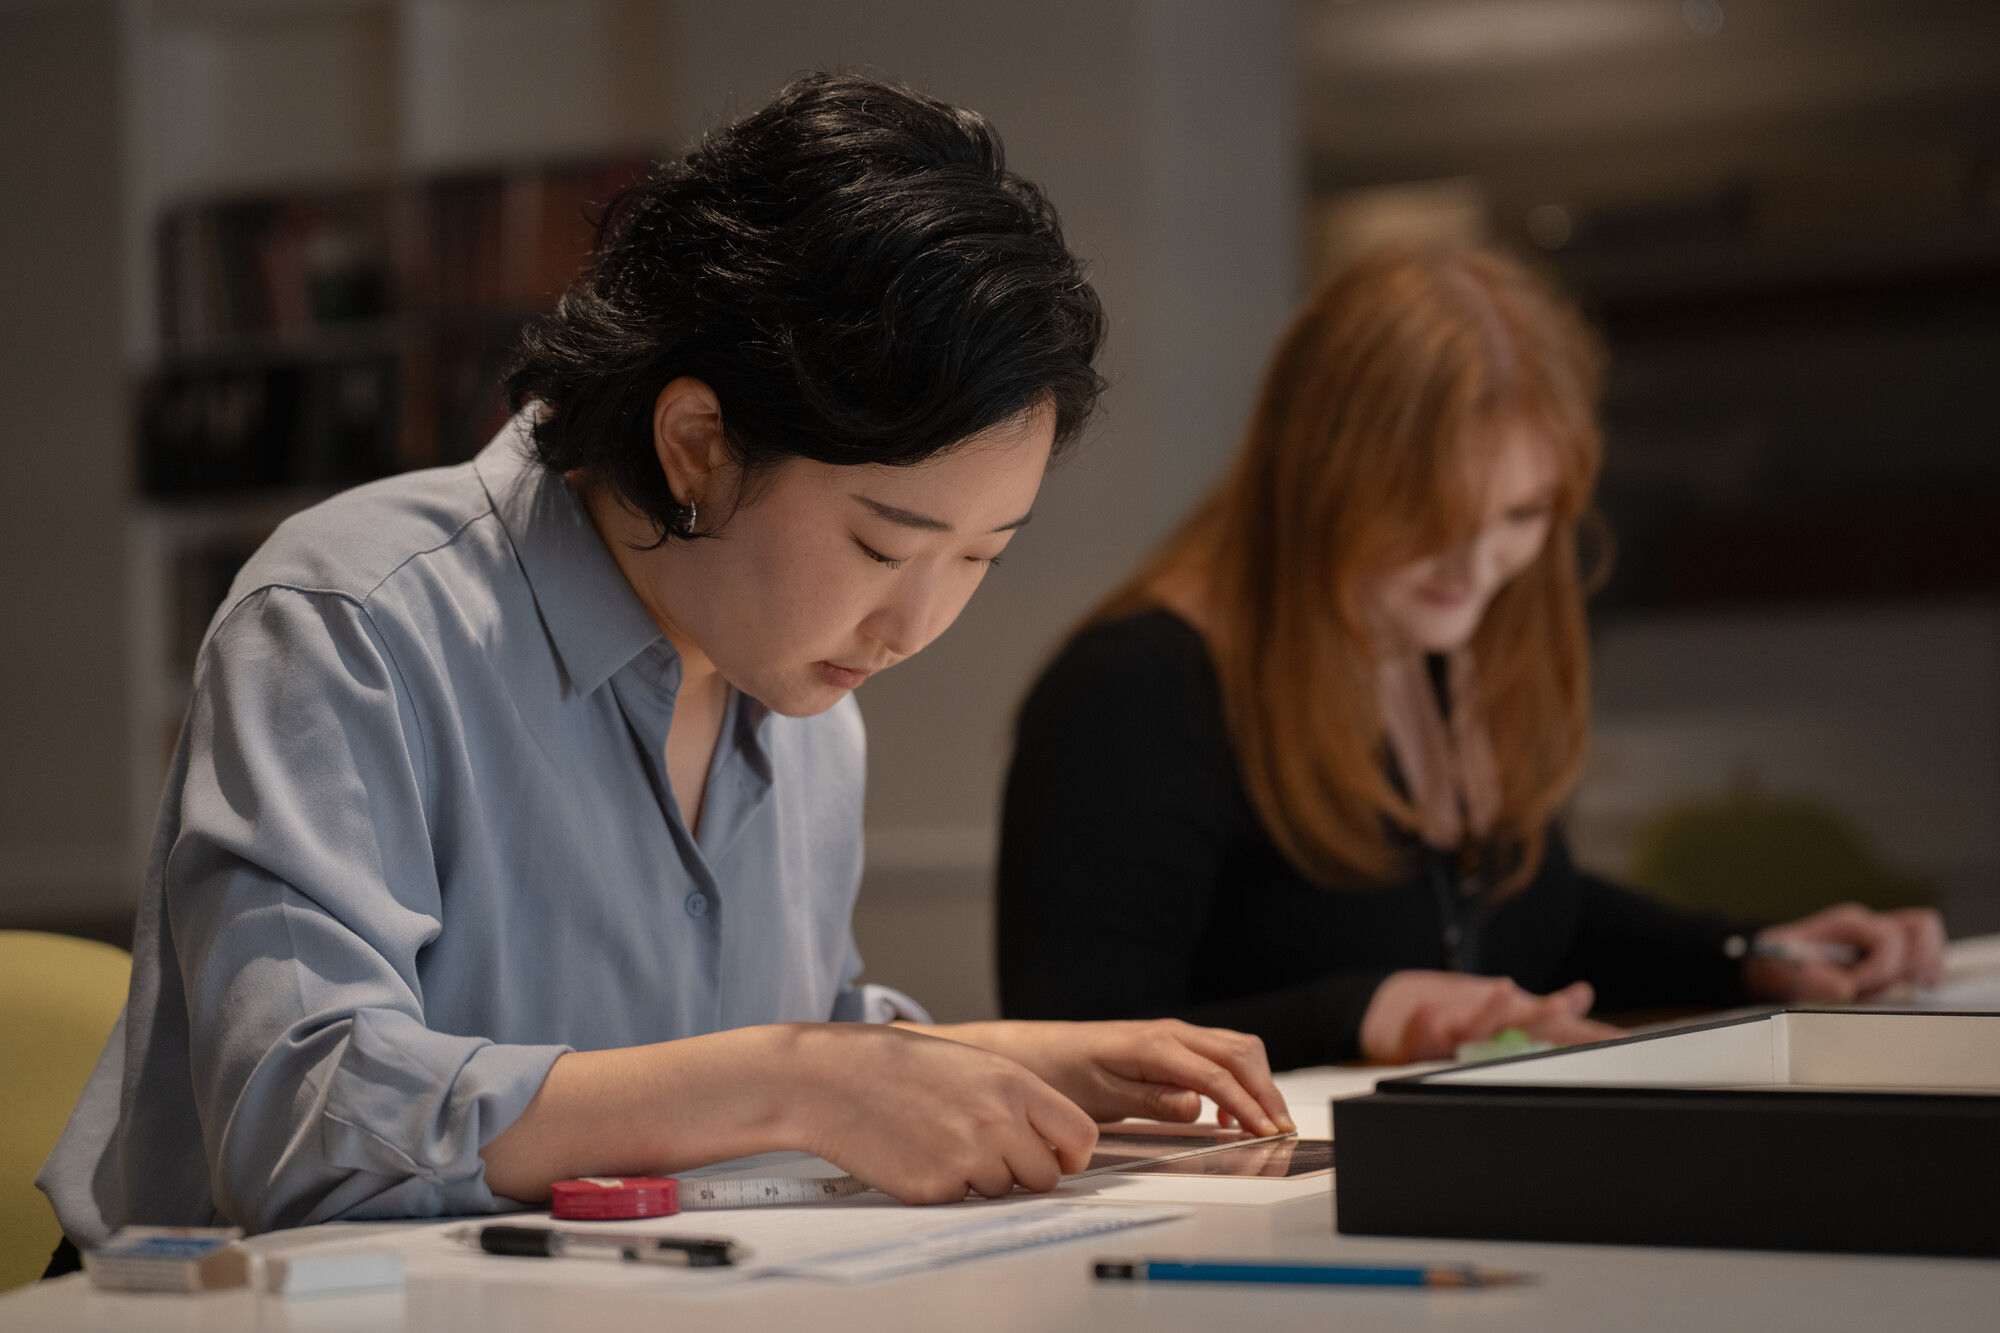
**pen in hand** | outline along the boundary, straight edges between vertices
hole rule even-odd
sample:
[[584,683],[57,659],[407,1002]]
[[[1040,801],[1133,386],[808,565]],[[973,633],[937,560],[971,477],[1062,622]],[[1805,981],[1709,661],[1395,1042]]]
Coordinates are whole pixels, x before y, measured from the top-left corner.
[[1735,960],[1749,958],[1798,963],[1822,962],[1840,966],[1852,965],[1861,959],[1863,952],[1854,945],[1834,942],[1800,941],[1765,939],[1749,940],[1741,935],[1733,935],[1725,941],[1723,951],[1726,957]]

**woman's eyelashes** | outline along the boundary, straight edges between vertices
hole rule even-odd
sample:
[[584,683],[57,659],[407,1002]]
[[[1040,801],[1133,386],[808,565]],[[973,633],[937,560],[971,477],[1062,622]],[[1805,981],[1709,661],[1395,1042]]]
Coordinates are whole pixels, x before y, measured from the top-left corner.
[[[856,535],[853,539],[857,547],[872,560],[893,570],[898,569],[903,565],[906,557],[892,557],[873,548]],[[1001,561],[1001,556],[997,554],[991,556],[966,555],[964,559],[985,569],[997,566]]]
[[900,568],[903,563],[903,559],[886,555],[874,549],[864,542],[857,535],[854,539],[856,545],[871,559],[892,569]]
[[1552,511],[1552,504],[1547,501],[1537,501],[1511,507],[1505,511],[1505,517],[1510,523],[1525,524],[1539,522],[1549,517]]

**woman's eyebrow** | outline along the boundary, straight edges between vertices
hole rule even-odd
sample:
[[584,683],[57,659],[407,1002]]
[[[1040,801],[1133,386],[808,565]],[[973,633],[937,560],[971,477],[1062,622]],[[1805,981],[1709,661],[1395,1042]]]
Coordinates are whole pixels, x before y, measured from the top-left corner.
[[[883,520],[908,528],[924,531],[953,533],[957,530],[949,523],[941,519],[883,503],[855,494],[852,498]],[[995,533],[1018,529],[1029,522],[1034,514],[1032,510],[1019,518],[991,529]]]

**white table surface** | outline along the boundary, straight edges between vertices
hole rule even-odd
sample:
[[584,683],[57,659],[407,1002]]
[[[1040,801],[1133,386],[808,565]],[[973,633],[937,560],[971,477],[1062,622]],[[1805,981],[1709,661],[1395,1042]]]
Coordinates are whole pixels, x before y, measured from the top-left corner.
[[[545,1328],[623,1333],[632,1329],[767,1330],[1083,1330],[1224,1333],[1302,1329],[1647,1330],[1809,1330],[1813,1333],[1910,1328],[1933,1332],[2000,1329],[2000,1261],[1569,1245],[1349,1238],[1334,1233],[1332,1181],[1265,1184],[1221,1179],[1102,1177],[1064,1189],[1123,1201],[1189,1204],[1185,1220],[961,1263],[947,1268],[855,1286],[776,1279],[690,1295],[684,1273],[673,1291],[611,1289],[588,1282],[594,1263],[536,1270],[532,1280],[413,1277],[397,1292],[289,1300],[243,1290],[192,1295],[131,1295],[95,1291],[80,1274],[0,1294],[0,1329],[342,1333],[346,1330],[502,1333]],[[1537,1273],[1537,1285],[1475,1292],[1097,1283],[1089,1270],[1095,1256],[1148,1254],[1479,1263]],[[1954,942],[1945,985],[1929,995],[1893,997],[1883,1006],[2000,1011],[2000,935]],[[1304,1136],[1330,1135],[1329,1099],[1360,1094],[1397,1070],[1316,1069],[1279,1078]],[[252,1239],[251,1248],[289,1248],[309,1239],[305,1231]],[[573,1270],[577,1283],[550,1280]]]
[[[853,1286],[775,1279],[708,1294],[620,1290],[505,1280],[473,1281],[413,1277],[399,1293],[285,1300],[243,1290],[195,1295],[126,1295],[94,1291],[79,1274],[0,1296],[0,1329],[337,1333],[342,1330],[513,1333],[517,1330],[865,1330],[1182,1330],[1227,1333],[1272,1329],[1686,1330],[1939,1331],[2000,1329],[2000,1262],[1564,1245],[1348,1238],[1334,1233],[1331,1189],[1270,1204],[1196,1202],[1185,1220],[957,1264],[949,1268]],[[1228,1285],[1099,1283],[1089,1273],[1094,1256],[1125,1254],[1312,1257],[1380,1261],[1468,1261],[1535,1272],[1542,1280],[1532,1287],[1475,1291],[1300,1289]],[[1328,1097],[1365,1091],[1378,1071],[1311,1070],[1281,1080],[1305,1134],[1326,1133]],[[1190,1202],[1208,1185],[1235,1187],[1206,1197],[1240,1197],[1243,1183],[1192,1179],[1164,1188]],[[1150,1183],[1136,1198],[1157,1199],[1162,1185]],[[577,1260],[570,1266],[584,1278],[595,1264]],[[299,1232],[267,1239],[297,1243]]]

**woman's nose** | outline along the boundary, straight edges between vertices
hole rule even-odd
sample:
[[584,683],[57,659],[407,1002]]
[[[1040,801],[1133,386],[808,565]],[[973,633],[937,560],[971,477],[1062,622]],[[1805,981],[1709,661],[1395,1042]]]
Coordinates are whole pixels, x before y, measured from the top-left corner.
[[1508,562],[1507,535],[1504,530],[1490,528],[1462,547],[1461,564],[1458,576],[1466,585],[1476,590],[1489,589],[1505,579]]
[[1439,571],[1452,583],[1471,586],[1476,583],[1480,567],[1480,548],[1484,543],[1475,541],[1460,543],[1449,548],[1437,557]]
[[932,597],[928,588],[914,589],[878,608],[864,620],[862,630],[899,659],[906,658],[921,650],[929,640],[930,606]]

